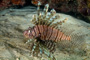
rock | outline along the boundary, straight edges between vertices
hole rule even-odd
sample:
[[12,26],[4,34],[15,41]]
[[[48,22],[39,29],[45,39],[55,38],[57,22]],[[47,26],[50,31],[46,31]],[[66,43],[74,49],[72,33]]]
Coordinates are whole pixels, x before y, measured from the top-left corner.
[[[36,10],[35,9],[8,9],[6,10],[5,10],[0,13],[0,18],[1,16],[0,21],[0,59],[3,60],[38,60],[38,58],[30,56],[30,50],[28,48],[27,44],[25,43],[25,39],[23,35],[23,31],[29,27],[29,26],[31,27],[35,25],[31,22],[29,21],[32,19],[32,15],[35,14],[36,14]],[[90,57],[90,40],[89,42],[90,38],[90,24],[87,23],[81,20],[80,20],[68,15],[59,13],[60,15],[60,19],[55,21],[56,22],[60,20],[62,20],[66,18],[68,18],[67,22],[65,22],[61,27],[59,24],[58,28],[63,31],[66,35],[71,35],[73,39],[72,42],[61,42],[57,43],[57,48],[55,53],[54,54],[57,60],[61,59],[62,60],[73,60],[77,59],[75,60],[89,59]],[[10,11],[12,10],[12,12]]]

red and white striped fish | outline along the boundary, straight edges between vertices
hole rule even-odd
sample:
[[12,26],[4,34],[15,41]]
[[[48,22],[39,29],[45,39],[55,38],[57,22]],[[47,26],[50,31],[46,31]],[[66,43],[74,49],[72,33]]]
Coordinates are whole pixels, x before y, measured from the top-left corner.
[[24,33],[24,37],[25,35],[26,37],[31,39],[34,38],[40,38],[42,40],[51,40],[56,42],[62,40],[69,40],[72,38],[70,36],[66,36],[64,33],[59,30],[55,28],[58,24],[60,24],[64,23],[67,19],[64,20],[56,23],[52,24],[54,20],[58,18],[59,15],[54,16],[56,12],[53,8],[50,12],[51,13],[46,13],[48,12],[48,8],[49,6],[47,3],[42,14],[40,12],[40,7],[41,3],[39,1],[38,6],[38,13],[36,14],[38,14],[37,18],[34,14],[34,17],[32,21],[35,25],[33,28],[29,27]]
[[[34,15],[32,21],[35,25],[36,26],[30,27],[26,30],[24,31],[24,35],[26,38],[38,40],[37,41],[40,43],[38,44],[42,44],[42,45],[47,47],[50,52],[54,52],[55,50],[55,44],[60,41],[62,40],[66,40],[70,41],[71,39],[71,37],[66,35],[58,29],[57,28],[56,29],[57,25],[62,25],[62,23],[63,23],[68,19],[64,19],[64,20],[59,22],[53,23],[55,20],[59,18],[59,15],[55,15],[56,13],[56,12],[53,8],[48,14],[48,9],[49,5],[47,4],[46,4],[44,9],[42,13],[40,11],[40,7],[41,3],[39,2],[38,1],[38,5],[37,12],[38,10],[37,15]],[[40,45],[37,46],[39,47]],[[37,50],[39,49],[34,49]]]
[[32,28],[30,28],[24,32],[24,36],[26,36],[26,37],[31,39],[36,38],[40,38],[42,40],[51,40],[57,42],[61,40],[70,40],[72,38],[69,36],[67,36],[62,32],[57,29],[54,28],[46,25],[36,25]]

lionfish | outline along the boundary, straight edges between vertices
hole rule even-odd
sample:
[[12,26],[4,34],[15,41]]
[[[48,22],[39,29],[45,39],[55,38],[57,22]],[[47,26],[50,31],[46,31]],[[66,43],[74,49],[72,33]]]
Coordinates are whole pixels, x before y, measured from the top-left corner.
[[45,6],[43,12],[40,12],[40,7],[41,3],[39,2],[38,1],[37,15],[33,15],[33,18],[31,22],[32,22],[36,25],[32,27],[30,27],[26,30],[24,31],[24,35],[25,37],[30,39],[31,40],[27,40],[31,42],[29,46],[29,47],[31,51],[34,56],[38,56],[39,58],[39,54],[41,57],[43,53],[44,54],[50,58],[53,58],[51,59],[55,60],[54,56],[53,55],[54,51],[55,53],[56,47],[56,43],[62,40],[66,40],[70,41],[71,39],[71,37],[69,36],[67,36],[62,32],[58,29],[57,30],[57,25],[62,25],[67,19],[67,18],[59,22],[53,23],[56,19],[60,18],[60,16],[59,15],[55,15],[56,13],[56,12],[53,8],[49,13],[48,10],[49,6],[47,3]]

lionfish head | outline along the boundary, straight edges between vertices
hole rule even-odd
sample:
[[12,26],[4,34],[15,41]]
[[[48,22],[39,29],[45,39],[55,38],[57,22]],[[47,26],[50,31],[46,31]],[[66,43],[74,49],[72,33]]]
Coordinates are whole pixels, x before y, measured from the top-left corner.
[[23,33],[26,38],[28,38],[32,39],[33,38],[32,29],[30,26],[28,29],[23,32],[25,33]]

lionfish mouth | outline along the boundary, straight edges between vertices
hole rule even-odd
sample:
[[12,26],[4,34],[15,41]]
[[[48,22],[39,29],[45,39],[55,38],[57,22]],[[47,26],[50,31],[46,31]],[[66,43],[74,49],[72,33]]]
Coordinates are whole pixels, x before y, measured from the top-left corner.
[[27,31],[24,31],[23,36],[24,34],[25,38],[29,38],[29,30],[25,30]]

